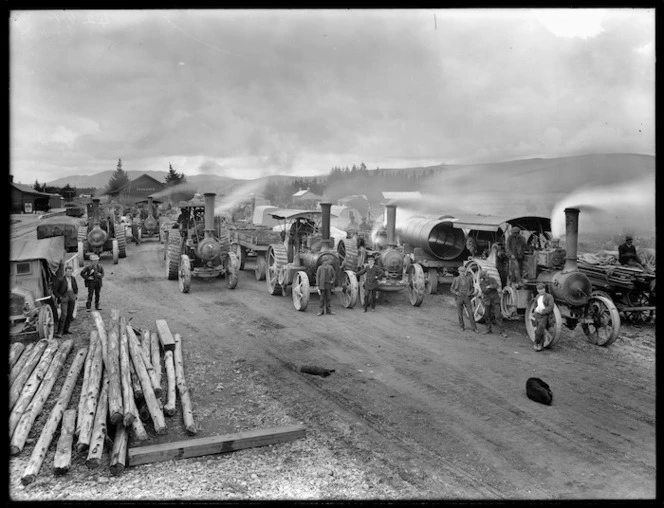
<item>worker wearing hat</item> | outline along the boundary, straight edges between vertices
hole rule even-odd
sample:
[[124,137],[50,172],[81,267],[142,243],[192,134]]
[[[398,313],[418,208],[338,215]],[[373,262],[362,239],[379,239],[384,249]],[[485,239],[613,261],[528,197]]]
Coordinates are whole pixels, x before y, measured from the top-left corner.
[[645,266],[640,258],[637,254],[635,246],[633,244],[633,236],[628,233],[625,237],[625,242],[618,247],[619,259],[620,264],[637,268],[639,268],[649,273],[653,273],[651,269]]
[[88,312],[91,310],[93,295],[95,300],[95,309],[100,311],[100,293],[102,285],[102,280],[104,276],[104,269],[99,263],[99,256],[95,254],[91,254],[89,258],[90,262],[81,272],[81,276],[83,279],[88,290],[88,295],[86,304],[86,308]]
[[519,287],[521,283],[521,274],[523,261],[526,249],[526,239],[522,236],[518,227],[512,227],[510,234],[506,241],[505,248],[506,253],[509,259],[509,280]]
[[552,295],[546,293],[546,285],[540,282],[536,286],[538,294],[536,297],[536,305],[534,311],[534,316],[537,324],[536,326],[534,343],[533,347],[535,351],[542,351],[545,339],[545,332],[550,324],[550,320],[553,318],[554,302]]
[[508,337],[504,329],[502,316],[500,286],[499,282],[484,269],[480,267],[479,278],[479,282],[482,293],[482,300],[485,310],[485,322],[487,329],[484,333],[489,334],[493,333],[494,326],[503,337]]
[[455,296],[455,303],[458,313],[459,324],[462,331],[465,331],[464,316],[464,306],[467,311],[472,331],[478,333],[473,310],[470,299],[475,292],[472,276],[467,273],[466,266],[462,265],[458,268],[459,275],[453,279],[451,286],[451,291]]
[[378,280],[386,274],[383,269],[375,265],[375,260],[373,255],[369,255],[367,258],[367,265],[355,273],[357,277],[366,274],[364,286],[364,312],[367,312],[368,307],[371,306],[372,313],[375,310],[376,298],[378,286],[379,285]]

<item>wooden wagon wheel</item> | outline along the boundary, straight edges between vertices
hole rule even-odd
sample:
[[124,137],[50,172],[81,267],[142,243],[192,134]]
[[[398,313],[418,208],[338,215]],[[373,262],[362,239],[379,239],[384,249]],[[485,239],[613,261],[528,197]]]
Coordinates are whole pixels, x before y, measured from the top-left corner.
[[654,307],[654,305],[651,301],[649,295],[643,292],[634,291],[626,293],[623,297],[623,302],[625,305],[622,310],[626,320],[633,324],[639,325],[648,323],[652,321],[654,317],[654,310],[647,310],[631,311],[629,307]]
[[304,271],[298,271],[294,278],[292,286],[292,298],[295,309],[299,311],[305,311],[308,305],[310,294],[310,285],[307,273]]
[[55,330],[55,321],[53,311],[50,305],[42,305],[39,311],[38,318],[38,335],[40,339],[47,339],[49,340],[53,338]]

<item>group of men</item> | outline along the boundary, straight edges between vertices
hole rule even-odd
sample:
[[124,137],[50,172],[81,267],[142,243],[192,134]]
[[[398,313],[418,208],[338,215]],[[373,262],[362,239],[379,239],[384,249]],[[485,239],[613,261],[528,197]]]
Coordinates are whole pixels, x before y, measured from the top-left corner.
[[[60,338],[64,334],[71,334],[69,328],[72,320],[78,294],[78,284],[73,274],[73,270],[71,266],[66,266],[64,270],[64,275],[55,281],[53,293],[61,309],[61,315],[55,337]],[[94,298],[95,310],[101,310],[100,303],[100,294],[102,286],[102,280],[104,276],[104,269],[99,263],[99,256],[95,254],[90,254],[90,264],[84,267],[80,274],[88,290],[88,294],[86,304],[86,310],[90,311]]]

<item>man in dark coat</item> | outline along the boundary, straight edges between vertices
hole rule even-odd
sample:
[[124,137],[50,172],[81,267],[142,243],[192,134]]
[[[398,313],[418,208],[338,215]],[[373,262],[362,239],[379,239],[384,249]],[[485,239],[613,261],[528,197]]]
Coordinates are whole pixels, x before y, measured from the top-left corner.
[[537,301],[534,314],[537,324],[535,335],[534,347],[535,351],[542,351],[543,347],[545,331],[549,324],[551,317],[553,317],[554,297],[546,292],[544,283],[538,283],[536,287],[539,294],[535,297]]
[[520,233],[520,229],[517,227],[513,227],[506,241],[505,248],[506,253],[509,258],[509,272],[511,280],[518,286],[521,284],[521,274],[523,261],[526,249],[526,240]]
[[459,268],[459,275],[453,279],[451,286],[451,291],[455,296],[455,303],[457,308],[459,324],[462,331],[465,331],[464,318],[464,307],[466,308],[469,318],[472,331],[478,333],[470,298],[473,294],[475,290],[473,283],[472,277],[467,274],[467,269],[462,264]]
[[376,295],[378,287],[378,280],[386,274],[383,269],[375,265],[375,260],[373,256],[369,256],[367,259],[367,266],[356,272],[356,276],[361,276],[366,273],[365,285],[364,312],[367,312],[368,307],[371,306],[372,313],[375,309]]
[[636,252],[636,248],[633,244],[633,237],[630,235],[626,235],[625,242],[618,247],[619,259],[620,264],[637,268],[639,268],[649,273],[653,273],[650,268],[646,267]]
[[69,328],[72,318],[76,303],[78,290],[77,283],[73,275],[73,270],[71,266],[65,266],[65,275],[55,281],[53,294],[60,303],[61,309],[61,316],[59,321],[58,330],[55,336],[59,338],[64,334],[70,334]]
[[95,310],[101,310],[99,302],[100,298],[100,293],[102,285],[102,280],[104,276],[104,270],[102,266],[98,264],[99,256],[91,253],[90,258],[91,263],[81,270],[81,276],[85,282],[85,285],[88,289],[88,295],[86,305],[87,311],[90,311],[92,302],[93,294],[95,298]]
[[325,257],[322,264],[318,267],[316,275],[316,280],[320,297],[320,307],[317,315],[319,316],[325,313],[333,315],[337,313],[330,310],[331,291],[334,286],[335,280],[335,274],[333,266],[330,263],[330,257]]
[[487,328],[484,334],[491,334],[494,325],[503,337],[508,337],[503,328],[501,307],[500,302],[499,283],[483,269],[481,269],[480,278],[480,286],[483,296],[483,302],[485,309],[485,321]]

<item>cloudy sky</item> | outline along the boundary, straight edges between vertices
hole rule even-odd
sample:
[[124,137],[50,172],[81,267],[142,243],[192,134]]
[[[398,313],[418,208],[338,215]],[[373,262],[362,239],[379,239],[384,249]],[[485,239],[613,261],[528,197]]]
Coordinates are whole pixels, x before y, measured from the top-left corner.
[[326,175],[332,166],[364,163],[369,167],[403,167],[453,163],[495,162],[535,157],[545,158],[590,153],[655,153],[655,9],[533,10],[470,10],[261,10],[11,11],[10,24],[10,171],[20,183],[46,182],[64,176],[114,170],[119,157],[125,170],[168,170],[168,164],[186,174],[211,173],[239,178],[253,178],[267,174]]

